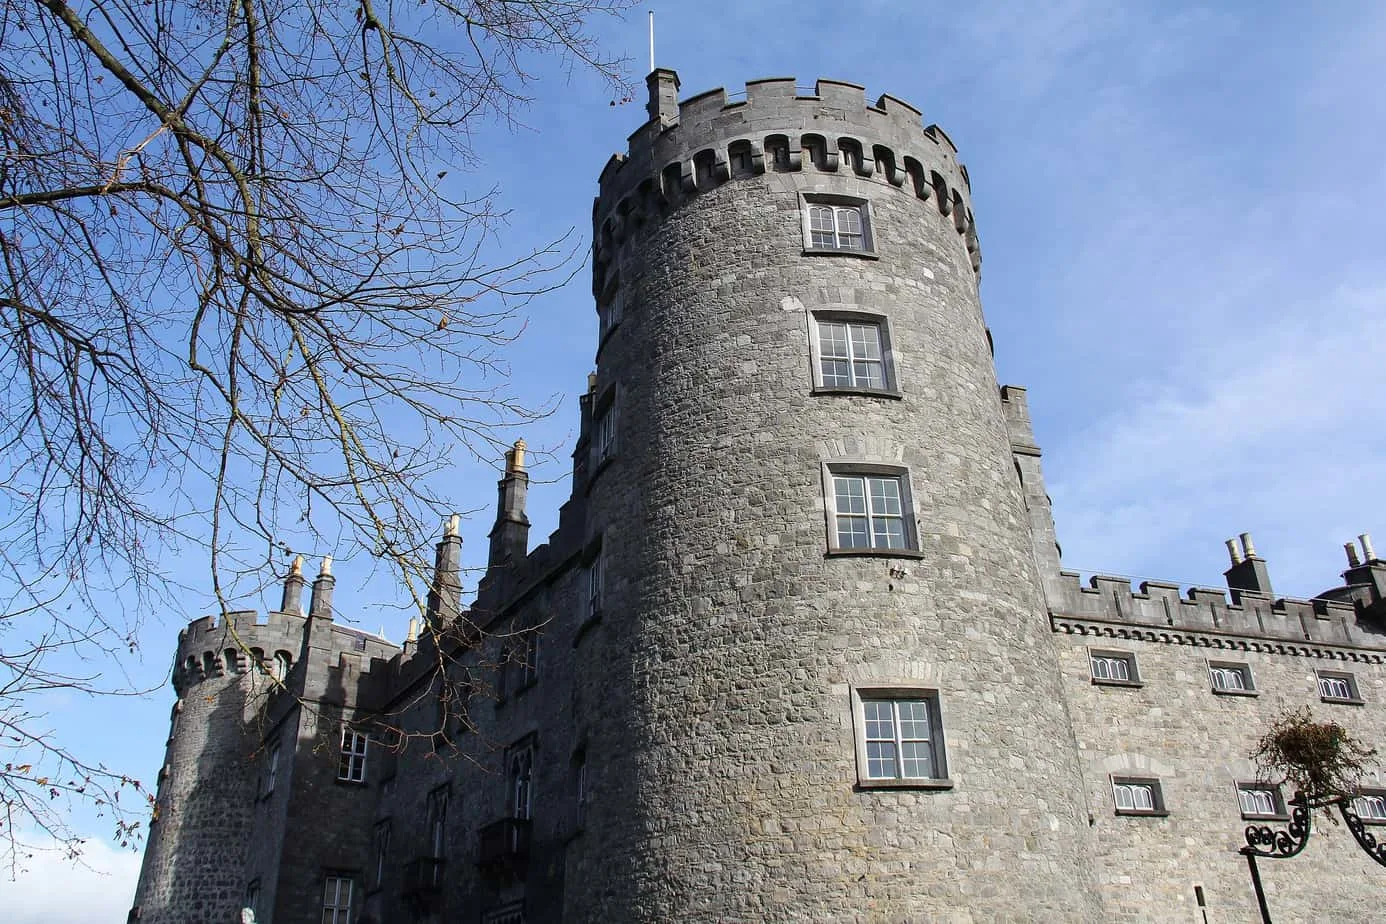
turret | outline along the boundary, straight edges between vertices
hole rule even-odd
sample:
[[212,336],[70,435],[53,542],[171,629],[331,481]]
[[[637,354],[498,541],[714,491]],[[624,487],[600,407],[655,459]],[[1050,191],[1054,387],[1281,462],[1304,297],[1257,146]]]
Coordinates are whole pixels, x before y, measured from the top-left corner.
[[[603,767],[565,869],[579,883],[565,912],[574,920],[849,920],[934,920],[966,907],[975,918],[1019,920],[1011,898],[966,890],[965,819],[975,807],[1025,804],[987,849],[1018,861],[1034,905],[1082,922],[1099,919],[1091,870],[1083,861],[1089,815],[1036,558],[1058,577],[1056,548],[1034,543],[1026,501],[1015,458],[1037,452],[1027,435],[1009,432],[978,293],[979,254],[968,180],[950,138],[907,103],[828,79],[803,92],[791,77],[748,82],[744,100],[714,89],[669,106],[675,74],[652,74],[648,120],[602,171],[594,214],[593,284],[601,338],[591,395],[583,566],[588,579],[587,612],[604,615],[573,650],[575,676],[601,678],[601,696],[573,697],[573,720]],[[867,757],[866,716],[878,731],[907,713],[918,737],[911,763]],[[894,842],[880,833],[883,820],[929,836]],[[774,791],[735,768],[774,766]],[[817,829],[832,817],[831,839],[784,834]],[[985,645],[997,657],[958,657],[966,645]],[[779,899],[748,883],[780,884]]]

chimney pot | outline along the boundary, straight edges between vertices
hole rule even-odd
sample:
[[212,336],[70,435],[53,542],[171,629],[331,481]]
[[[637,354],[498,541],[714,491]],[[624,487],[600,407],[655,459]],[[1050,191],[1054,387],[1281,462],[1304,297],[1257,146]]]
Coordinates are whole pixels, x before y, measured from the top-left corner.
[[1249,559],[1257,557],[1251,534],[1247,531],[1240,534],[1241,545],[1242,543],[1245,558]]
[[1228,539],[1225,543],[1228,551],[1231,563],[1235,565],[1239,564],[1243,561],[1236,539]]
[[1358,538],[1361,544],[1363,554],[1365,561],[1369,563],[1377,559],[1377,557],[1373,548],[1371,538],[1369,534],[1363,532]]
[[1344,549],[1346,553],[1348,562],[1351,568],[1355,568],[1361,565],[1356,544],[1351,541],[1344,543]]

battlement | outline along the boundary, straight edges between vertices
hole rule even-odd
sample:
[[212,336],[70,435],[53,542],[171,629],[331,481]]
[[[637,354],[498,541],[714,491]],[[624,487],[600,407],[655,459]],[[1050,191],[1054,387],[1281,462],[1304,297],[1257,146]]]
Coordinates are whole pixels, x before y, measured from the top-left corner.
[[636,227],[728,181],[776,172],[791,173],[813,170],[877,182],[931,201],[965,239],[975,271],[980,272],[980,248],[970,204],[970,181],[952,140],[936,125],[924,126],[920,110],[890,95],[881,95],[873,106],[860,85],[821,78],[811,89],[799,86],[793,78],[770,78],[747,82],[744,92],[731,96],[721,87],[676,103],[677,75],[671,70],[658,70],[649,75],[651,119],[629,137],[629,152],[612,156],[599,177],[599,195],[594,205],[594,287],[599,294],[605,283],[602,270]]
[[[211,615],[192,620],[180,633],[172,681],[180,696],[190,686],[206,680],[239,675],[257,668],[283,680],[301,656],[308,618],[301,614],[272,611],[262,617],[256,610],[231,611],[221,618]],[[376,660],[386,661],[399,652],[398,647],[379,637],[348,627],[331,624],[331,648],[351,653],[371,664]]]
[[1094,574],[1084,587],[1078,573],[1063,571],[1055,586],[1059,598],[1051,601],[1051,619],[1056,629],[1071,634],[1132,638],[1209,647],[1275,651],[1280,653],[1336,657],[1380,663],[1386,660],[1386,635],[1380,626],[1359,619],[1358,608],[1351,602],[1318,597],[1310,600],[1287,598],[1273,599],[1269,594],[1233,589],[1229,603],[1227,590],[1193,586],[1181,597],[1179,584],[1144,580],[1135,593],[1128,578]]

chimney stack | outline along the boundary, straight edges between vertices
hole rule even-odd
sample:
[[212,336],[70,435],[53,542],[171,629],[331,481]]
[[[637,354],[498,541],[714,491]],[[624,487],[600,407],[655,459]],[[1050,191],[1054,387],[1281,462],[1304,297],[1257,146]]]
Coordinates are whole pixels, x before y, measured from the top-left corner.
[[[443,536],[436,546],[435,569],[428,596],[425,624],[429,629],[436,630],[453,621],[460,612],[461,602],[460,564],[462,545],[460,534],[460,516],[452,513],[445,522]],[[410,638],[416,638],[414,619],[410,619]]]
[[315,619],[332,620],[332,599],[335,580],[331,572],[332,560],[331,556],[323,556],[320,571],[313,583],[309,611],[309,616]]
[[293,560],[290,571],[284,581],[280,612],[292,614],[296,616],[302,616],[302,600],[303,590],[307,582],[302,573],[303,561],[303,555],[296,555]]
[[1231,568],[1224,572],[1227,584],[1231,592],[1234,603],[1239,601],[1241,593],[1251,593],[1271,597],[1273,593],[1267,567],[1265,561],[1258,556],[1250,532],[1242,532],[1240,536],[1240,550],[1238,546],[1238,540],[1230,539],[1226,542],[1232,562]]
[[490,541],[488,568],[499,566],[508,561],[521,559],[527,554],[529,523],[525,510],[529,477],[525,469],[526,442],[520,438],[506,454],[505,472],[498,484],[499,496],[497,519],[489,535]]

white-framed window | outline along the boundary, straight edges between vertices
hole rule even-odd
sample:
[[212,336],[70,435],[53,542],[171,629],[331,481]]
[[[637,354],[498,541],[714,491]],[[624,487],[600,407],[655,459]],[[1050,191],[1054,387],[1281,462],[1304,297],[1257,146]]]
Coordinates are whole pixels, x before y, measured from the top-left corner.
[[1377,790],[1363,789],[1353,801],[1352,808],[1362,821],[1369,824],[1386,824],[1386,790]]
[[865,199],[845,198],[838,195],[824,195],[804,194],[804,250],[821,252],[826,251],[848,254],[870,254],[875,248],[870,231],[870,206]]
[[342,730],[338,775],[338,780],[349,782],[364,782],[366,778],[367,755],[369,739],[366,735],[344,726]]
[[864,787],[895,786],[919,786],[936,787],[949,785],[938,694],[935,690],[911,688],[854,688],[852,692],[859,784]]
[[352,877],[344,875],[326,875],[325,880],[323,902],[322,924],[351,924],[354,881]]
[[1237,792],[1240,811],[1244,819],[1277,818],[1287,818],[1286,807],[1278,786],[1264,782],[1237,783]]
[[862,313],[830,311],[815,311],[810,319],[810,338],[814,361],[814,387],[826,391],[845,390],[895,393],[896,388],[887,322],[883,316]]
[[1111,782],[1116,813],[1120,815],[1167,815],[1159,780],[1151,778],[1134,778],[1113,776]]
[[1099,650],[1089,650],[1090,671],[1093,684],[1105,685],[1139,686],[1141,682],[1134,654],[1130,652]]
[[618,423],[618,411],[617,396],[613,388],[596,407],[594,413],[591,449],[593,470],[614,456],[617,445]]
[[803,230],[805,250],[811,252],[834,252],[871,254],[874,250],[869,203],[864,199],[806,194],[803,197]]
[[1317,684],[1321,700],[1325,702],[1339,702],[1358,703],[1362,702],[1354,675],[1348,672],[1332,671],[1317,671]]
[[916,543],[907,471],[902,469],[834,463],[827,466],[825,506],[828,518],[831,552],[915,551]]
[[262,797],[268,797],[273,793],[277,784],[277,778],[279,770],[280,754],[280,745],[277,740],[269,745],[266,752],[266,764]]
[[392,825],[390,819],[379,821],[375,824],[373,842],[375,863],[374,863],[372,884],[374,889],[379,889],[383,887],[386,869],[388,861],[392,831]]
[[1211,688],[1214,693],[1241,695],[1254,695],[1256,691],[1249,665],[1245,663],[1209,661],[1209,673]]
[[449,796],[449,788],[446,784],[431,790],[427,797],[426,818],[429,858],[440,859],[445,858],[446,844],[446,824]]

